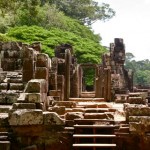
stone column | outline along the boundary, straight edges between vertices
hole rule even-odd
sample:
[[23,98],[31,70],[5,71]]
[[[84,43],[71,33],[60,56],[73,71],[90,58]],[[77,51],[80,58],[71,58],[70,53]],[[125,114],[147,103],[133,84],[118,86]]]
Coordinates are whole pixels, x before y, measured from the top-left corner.
[[35,68],[34,59],[34,53],[32,48],[28,48],[27,44],[26,46],[25,44],[23,47],[23,82],[27,82],[32,79],[34,78],[34,72]]
[[106,101],[110,101],[111,97],[111,74],[109,69],[104,69],[104,97]]
[[71,55],[70,50],[66,49],[65,54],[65,87],[64,96],[64,100],[69,100],[70,94],[70,71],[71,59]]
[[79,66],[77,65],[72,76],[71,85],[71,93],[70,97],[78,98],[79,96]]
[[96,70],[96,87],[95,94],[96,98],[102,98],[104,95],[104,88],[103,90],[104,84],[104,73],[103,68],[98,66]]

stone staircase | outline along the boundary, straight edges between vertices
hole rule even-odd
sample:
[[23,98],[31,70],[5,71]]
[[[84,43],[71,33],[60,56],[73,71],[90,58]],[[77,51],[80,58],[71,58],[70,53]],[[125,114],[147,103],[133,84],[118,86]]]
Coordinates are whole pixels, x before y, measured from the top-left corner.
[[114,134],[114,130],[116,127],[117,126],[113,125],[113,121],[112,120],[94,119],[76,119],[75,121],[73,139],[74,137],[74,141],[73,148],[79,150],[85,149],[92,150],[114,150],[116,146],[116,145],[114,142],[114,138],[117,136]]
[[114,134],[114,130],[120,126],[116,125],[115,126],[114,117],[114,113],[116,109],[111,107],[111,104],[105,102],[104,98],[70,98],[69,101],[59,102],[58,101],[54,104],[61,108],[65,108],[65,115],[61,115],[61,117],[65,118],[66,122],[67,130],[71,130],[73,134],[74,143],[73,144],[73,148],[76,150],[80,150],[84,149],[89,150],[114,150],[116,147],[115,141],[116,135]]
[[20,93],[22,93],[24,88],[24,86],[22,82],[22,73],[19,71],[15,71],[17,72],[8,72],[6,73],[3,81],[1,81],[0,86],[0,104],[5,105],[10,105],[16,102],[18,97],[19,97]]
[[12,106],[8,105],[0,105],[0,150],[10,150],[10,143],[11,145],[10,138],[9,126],[8,119],[8,112],[10,108],[11,110]]

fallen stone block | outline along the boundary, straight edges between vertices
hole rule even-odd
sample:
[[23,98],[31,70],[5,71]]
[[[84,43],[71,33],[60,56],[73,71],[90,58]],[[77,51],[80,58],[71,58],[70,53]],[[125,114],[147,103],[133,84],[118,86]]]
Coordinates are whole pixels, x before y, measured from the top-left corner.
[[61,119],[57,113],[53,112],[43,112],[44,121],[44,125],[64,125],[64,120]]
[[55,106],[53,107],[49,107],[48,110],[50,112],[55,112],[60,115],[66,114],[65,113],[65,106]]
[[71,101],[56,101],[58,102],[54,102],[53,106],[65,106],[67,108],[71,108],[76,107],[76,103]]
[[25,101],[29,102],[30,103],[39,103],[43,102],[45,97],[42,96],[45,94],[35,93],[26,93],[25,97]]
[[43,114],[42,110],[34,109],[27,109],[29,110],[25,109],[18,109],[20,110],[16,110],[9,113],[9,120],[8,120],[10,125],[14,126],[19,125],[39,125],[43,124]]
[[48,92],[46,80],[44,79],[33,79],[31,80],[27,83],[27,84],[25,88],[25,93],[47,93]]
[[67,112],[65,115],[65,119],[68,120],[81,119],[85,118],[84,117],[82,112]]
[[84,116],[85,119],[109,119],[109,117],[104,113],[85,113]]

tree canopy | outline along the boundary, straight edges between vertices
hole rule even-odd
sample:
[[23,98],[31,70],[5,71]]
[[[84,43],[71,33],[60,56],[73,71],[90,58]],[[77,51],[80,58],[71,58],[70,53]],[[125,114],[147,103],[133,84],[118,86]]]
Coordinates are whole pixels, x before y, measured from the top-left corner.
[[128,70],[129,69],[133,70],[134,76],[134,84],[137,85],[143,85],[145,86],[150,85],[150,60],[147,59],[138,61],[134,60],[134,55],[131,53],[126,53],[126,59],[125,66]]

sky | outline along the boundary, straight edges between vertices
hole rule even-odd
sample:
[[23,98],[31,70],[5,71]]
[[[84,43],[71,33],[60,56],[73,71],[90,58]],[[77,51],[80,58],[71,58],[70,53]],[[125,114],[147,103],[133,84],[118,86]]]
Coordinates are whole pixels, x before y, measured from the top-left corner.
[[123,38],[124,40],[125,48],[126,52],[130,52],[134,55],[136,60],[140,60],[149,59],[150,61],[150,0],[96,0],[96,1],[110,4],[110,7],[114,9],[116,13],[115,17],[106,22],[98,21],[91,26],[96,34],[99,33],[102,38],[102,42],[101,40],[102,45],[110,47],[109,46],[110,43],[114,42],[114,38]]

